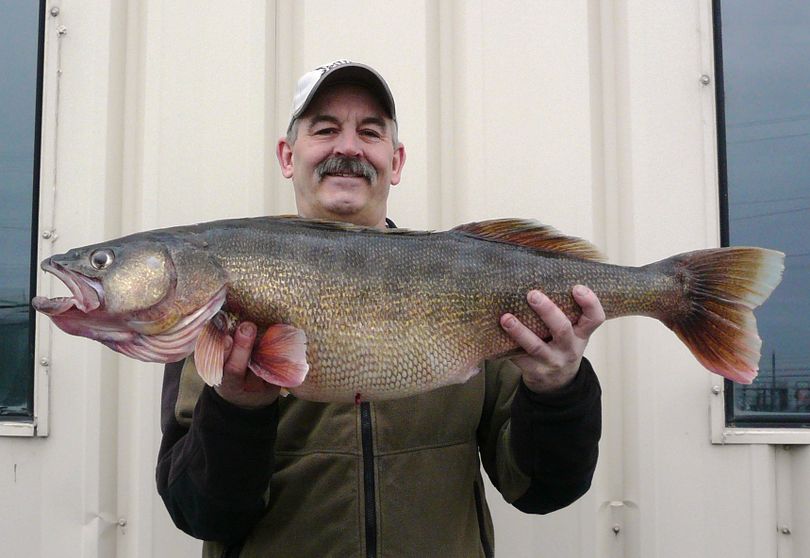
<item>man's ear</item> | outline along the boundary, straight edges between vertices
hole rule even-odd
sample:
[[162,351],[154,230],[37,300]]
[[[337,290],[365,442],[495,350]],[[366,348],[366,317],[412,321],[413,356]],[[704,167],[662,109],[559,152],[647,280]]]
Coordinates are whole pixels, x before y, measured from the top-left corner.
[[276,151],[277,159],[278,159],[281,170],[283,176],[288,179],[293,176],[293,158],[292,147],[285,136],[282,136],[278,141]]
[[394,151],[392,162],[391,184],[396,185],[400,182],[402,169],[406,159],[406,153],[404,144],[400,143]]

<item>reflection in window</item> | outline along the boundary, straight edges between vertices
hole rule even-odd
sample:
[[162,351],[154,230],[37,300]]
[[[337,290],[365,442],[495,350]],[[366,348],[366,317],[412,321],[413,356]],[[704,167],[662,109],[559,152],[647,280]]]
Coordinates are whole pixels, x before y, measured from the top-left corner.
[[35,277],[32,265],[34,257],[37,206],[38,128],[40,57],[40,25],[45,3],[0,0],[0,128],[0,356],[0,420],[29,419],[33,416],[33,312],[29,304]]
[[806,295],[810,280],[810,164],[810,46],[810,4],[804,0],[776,0],[769,2],[754,0],[717,1],[715,8],[716,23],[721,22],[721,49],[722,79],[719,100],[721,151],[721,169],[726,165],[724,178],[726,217],[723,229],[724,243],[732,245],[758,245],[786,252],[786,269],[782,283],[763,307],[756,313],[763,344],[759,378],[750,386],[727,384],[727,421],[733,424],[751,426],[810,426],[810,298]]

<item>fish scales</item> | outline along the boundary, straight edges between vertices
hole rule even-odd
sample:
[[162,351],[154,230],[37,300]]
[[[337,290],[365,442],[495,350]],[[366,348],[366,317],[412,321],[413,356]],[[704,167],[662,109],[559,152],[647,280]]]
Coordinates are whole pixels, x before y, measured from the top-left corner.
[[[541,289],[574,323],[582,313],[570,293],[574,285],[585,284],[598,295],[608,319],[630,314],[656,317],[677,333],[704,366],[738,381],[750,382],[756,372],[760,343],[751,309],[762,303],[781,279],[783,254],[759,248],[727,248],[690,252],[637,268],[598,262],[593,248],[583,240],[567,237],[544,225],[520,220],[498,220],[464,225],[446,232],[388,231],[294,218],[273,217],[222,221],[146,232],[75,250],[43,261],[43,268],[60,276],[75,296],[56,299],[35,298],[32,304],[67,332],[97,339],[115,350],[142,360],[165,362],[185,357],[198,345],[206,355],[201,375],[213,384],[221,374],[223,332],[240,320],[254,321],[265,336],[254,351],[258,374],[272,382],[287,381],[292,394],[319,402],[404,397],[470,378],[481,360],[515,353],[517,346],[499,325],[500,315],[512,313],[543,339],[551,334],[525,300],[531,289]],[[149,305],[138,299],[136,293],[148,293]],[[293,379],[275,371],[294,370]],[[219,310],[233,319],[216,319]]]
[[542,289],[574,322],[580,311],[569,292],[574,284],[587,283],[601,298],[608,317],[655,310],[636,303],[643,298],[633,291],[654,273],[555,256],[498,242],[485,242],[470,236],[452,232],[427,235],[389,234],[385,235],[286,227],[275,229],[233,229],[210,231],[212,251],[234,280],[225,308],[263,326],[283,321],[307,332],[307,360],[311,367],[305,383],[296,390],[316,399],[319,393],[343,393],[342,399],[352,400],[357,392],[372,399],[415,394],[430,386],[447,384],[488,356],[503,354],[517,347],[499,326],[499,316],[510,311],[543,338],[550,334],[525,301],[525,293],[534,288]]

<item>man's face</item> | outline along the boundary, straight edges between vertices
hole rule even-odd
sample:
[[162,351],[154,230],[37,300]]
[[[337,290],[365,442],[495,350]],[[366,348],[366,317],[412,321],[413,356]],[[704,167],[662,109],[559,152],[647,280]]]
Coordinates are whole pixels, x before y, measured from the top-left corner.
[[389,186],[398,184],[405,159],[405,150],[401,144],[395,147],[392,142],[393,123],[377,100],[361,86],[343,84],[332,87],[320,93],[301,118],[295,143],[291,145],[286,138],[280,138],[276,152],[285,178],[292,178],[299,216],[345,221],[368,226],[384,226]]

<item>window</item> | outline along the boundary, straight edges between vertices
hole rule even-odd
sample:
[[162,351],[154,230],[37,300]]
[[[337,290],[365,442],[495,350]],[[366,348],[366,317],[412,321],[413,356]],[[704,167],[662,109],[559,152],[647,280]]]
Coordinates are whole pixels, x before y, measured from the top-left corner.
[[725,382],[725,424],[735,428],[810,427],[810,296],[806,295],[810,278],[810,96],[810,4],[804,0],[776,0],[764,3],[758,0],[715,1],[715,43],[721,195],[722,236],[724,245],[754,245],[777,249],[786,254],[784,280],[764,306],[756,311],[760,334],[763,340],[759,377],[750,387]]
[[34,315],[29,302],[35,289],[36,243],[38,202],[39,134],[41,95],[42,35],[40,26],[43,19],[44,3],[0,0],[0,129],[0,356],[0,421],[31,421],[33,417],[34,385]]

